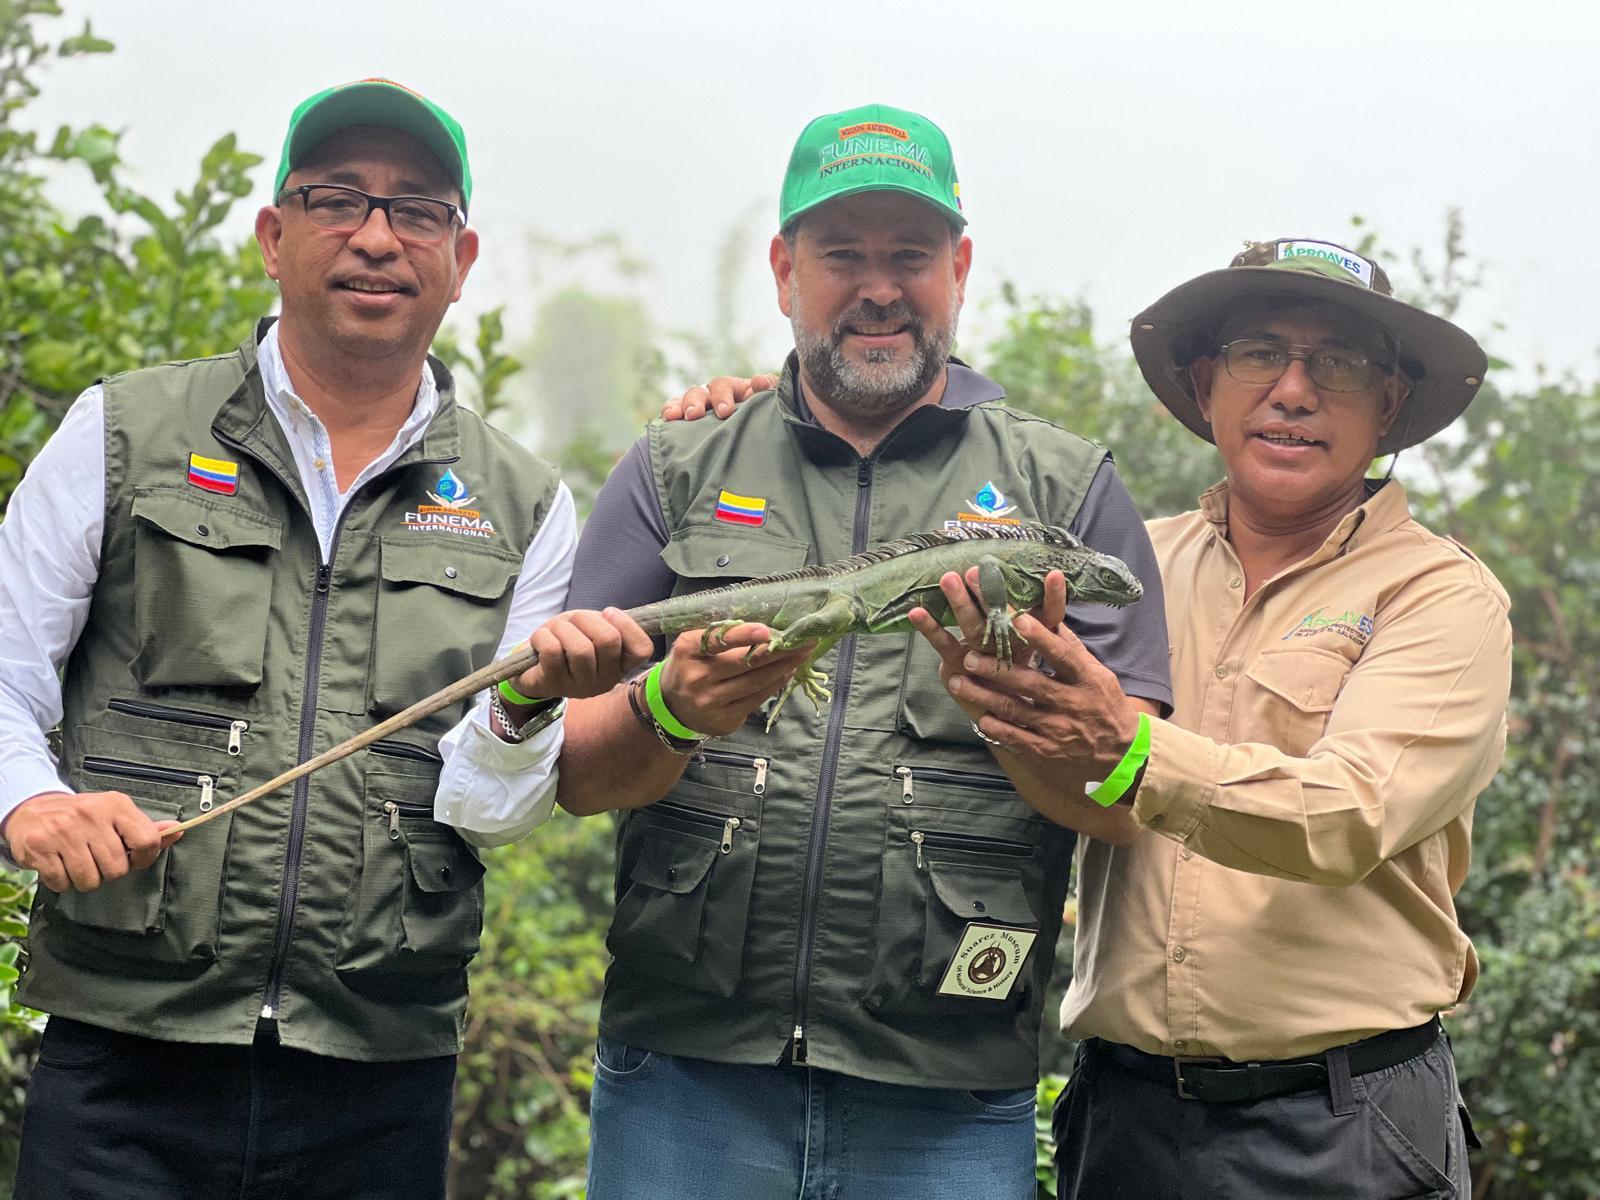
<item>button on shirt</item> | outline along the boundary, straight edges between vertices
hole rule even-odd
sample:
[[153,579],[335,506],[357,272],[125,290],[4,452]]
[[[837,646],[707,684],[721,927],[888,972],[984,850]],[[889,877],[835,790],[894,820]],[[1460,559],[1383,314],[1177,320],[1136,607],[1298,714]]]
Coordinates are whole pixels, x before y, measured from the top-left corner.
[[[45,791],[66,791],[44,736],[63,714],[58,672],[84,629],[98,572],[105,506],[103,393],[98,384],[83,392],[14,493],[0,528],[0,822],[22,801]],[[445,763],[435,801],[435,818],[457,827],[468,841],[487,846],[516,840],[550,815],[563,732],[559,721],[515,746],[490,732],[486,699],[440,741]],[[337,485],[329,436],[323,424],[292,389],[273,325],[259,343],[258,362],[268,406],[286,434],[309,504],[325,563],[329,559],[340,514],[357,488],[389,467],[421,439],[438,408],[438,390],[430,368],[424,366],[414,406],[390,445],[342,491]],[[563,483],[524,557],[498,653],[503,656],[563,606],[576,544],[575,512],[570,492]]]
[[1508,597],[1489,571],[1461,547],[1411,520],[1402,486],[1391,481],[1345,518],[1315,553],[1267,582],[1245,601],[1241,566],[1226,539],[1227,485],[1202,496],[1202,511],[1149,523],[1166,589],[1175,709],[1170,721],[1152,721],[1151,753],[1133,808],[1147,832],[1129,846],[1113,847],[1085,839],[1080,866],[1076,970],[1061,1009],[1062,1027],[1074,1037],[1099,1037],[1156,1053],[1266,1060],[1306,1055],[1383,1031],[1417,1025],[1469,994],[1478,964],[1452,904],[1468,867],[1473,806],[1503,757],[1512,650]]

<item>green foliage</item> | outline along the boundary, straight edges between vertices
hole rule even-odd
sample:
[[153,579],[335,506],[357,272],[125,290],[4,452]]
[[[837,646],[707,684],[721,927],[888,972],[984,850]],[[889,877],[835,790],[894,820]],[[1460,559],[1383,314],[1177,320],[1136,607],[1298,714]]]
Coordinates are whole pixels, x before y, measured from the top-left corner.
[[602,942],[611,911],[613,822],[603,818],[576,819],[560,812],[528,841],[490,853],[483,946],[473,965],[467,1046],[460,1063],[450,1193],[465,1200],[561,1200],[582,1195],[588,1136],[588,1103],[599,1002],[607,956]]
[[1221,464],[1214,451],[1179,425],[1151,393],[1125,350],[1102,347],[1094,339],[1091,314],[1085,304],[1047,296],[1021,297],[1010,283],[1002,285],[1000,302],[1004,316],[1001,332],[982,350],[981,369],[1004,385],[1010,405],[1046,417],[1068,429],[1112,447],[1120,475],[1146,518],[1191,510],[1199,493],[1222,477]]

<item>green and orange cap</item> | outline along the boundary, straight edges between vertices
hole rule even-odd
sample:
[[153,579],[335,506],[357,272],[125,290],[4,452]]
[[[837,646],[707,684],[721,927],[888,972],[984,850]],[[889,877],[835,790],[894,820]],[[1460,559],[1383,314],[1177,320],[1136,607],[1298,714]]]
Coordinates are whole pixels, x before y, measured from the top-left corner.
[[779,209],[779,228],[786,229],[797,217],[826,201],[867,191],[888,190],[910,194],[930,204],[958,228],[967,224],[949,140],[939,127],[921,115],[887,105],[871,104],[816,118],[808,124],[796,142],[782,186]]
[[472,185],[464,132],[458,122],[434,102],[408,87],[387,79],[374,77],[328,88],[304,100],[292,113],[274,185],[274,196],[282,191],[286,178],[314,148],[331,135],[350,126],[369,125],[392,129],[415,136],[442,164],[461,192],[463,212],[470,205]]

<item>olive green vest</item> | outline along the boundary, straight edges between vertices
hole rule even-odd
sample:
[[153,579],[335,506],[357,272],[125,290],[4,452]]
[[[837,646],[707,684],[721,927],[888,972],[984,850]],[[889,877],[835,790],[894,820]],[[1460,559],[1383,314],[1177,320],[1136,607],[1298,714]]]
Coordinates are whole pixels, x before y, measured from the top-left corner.
[[[251,341],[230,354],[139,371],[104,381],[107,517],[89,619],[65,669],[61,767],[77,791],[125,791],[152,817],[186,819],[253,787],[492,660],[525,552],[555,496],[555,472],[454,402],[449,374],[435,361],[440,407],[421,440],[349,500],[325,567],[290,447],[266,403]],[[441,766],[437,741],[467,710],[461,704],[287,788],[185,834],[154,866],[87,893],[38,891],[21,999],[48,1012],[158,1039],[248,1043],[268,1015],[285,1045],[331,1056],[371,1060],[420,1058],[459,1050],[466,997],[466,966],[479,944],[483,867],[465,841],[431,816]],[[235,465],[237,484],[207,491],[191,475],[191,455]],[[448,467],[475,497],[465,502],[439,480]]]
[[[799,1062],[896,1084],[987,1089],[1031,1086],[1036,1077],[1040,1022],[1068,880],[1073,836],[1024,804],[938,680],[938,658],[919,635],[847,637],[818,664],[830,675],[834,701],[819,714],[797,694],[767,735],[761,713],[734,735],[709,743],[667,799],[626,815],[620,830],[616,912],[607,941],[614,955],[600,1018],[603,1033],[658,1052],[743,1063]],[[663,553],[683,592],[841,558],[882,541],[976,514],[1070,525],[1106,452],[1040,418],[990,403],[918,409],[868,458],[796,413],[792,361],[779,390],[751,399],[730,420],[651,425],[648,447],[671,540]],[[1008,992],[988,999],[939,992],[958,950],[1019,933],[1036,935]],[[730,522],[724,492],[742,509],[765,509],[759,526]]]

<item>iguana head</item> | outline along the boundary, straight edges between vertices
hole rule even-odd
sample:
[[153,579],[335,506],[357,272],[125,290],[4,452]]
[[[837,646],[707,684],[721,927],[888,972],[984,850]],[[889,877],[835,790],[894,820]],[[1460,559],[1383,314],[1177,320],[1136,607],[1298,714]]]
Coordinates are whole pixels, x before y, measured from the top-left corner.
[[1012,597],[1016,607],[1025,608],[1037,603],[1042,594],[1044,576],[1054,569],[1065,573],[1071,602],[1126,606],[1139,600],[1143,592],[1142,584],[1122,560],[1114,556],[1093,550],[1068,531],[1057,527],[1031,523],[1012,527],[1017,533],[1005,539],[1009,544],[1004,555],[1006,562],[1028,578],[1033,585],[1030,597]]

